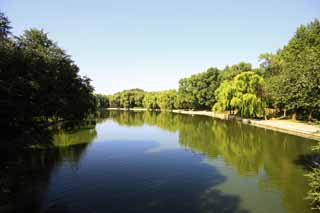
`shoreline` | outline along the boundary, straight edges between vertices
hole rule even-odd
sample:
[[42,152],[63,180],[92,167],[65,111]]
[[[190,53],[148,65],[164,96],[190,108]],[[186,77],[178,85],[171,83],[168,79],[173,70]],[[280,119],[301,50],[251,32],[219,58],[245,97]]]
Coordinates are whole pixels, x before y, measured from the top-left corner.
[[[201,111],[173,110],[167,112],[179,113],[177,114],[199,115],[206,116],[222,120],[234,120],[250,125],[258,127],[272,130],[289,134],[298,136],[315,140],[320,141],[320,127],[319,127],[305,123],[300,123],[294,122],[287,120],[262,120],[243,118],[237,116],[220,113],[213,112],[209,111]],[[130,109],[120,108],[108,108],[106,110],[130,111],[147,111],[147,108],[134,108]],[[153,110],[156,111],[162,111],[160,110]]]

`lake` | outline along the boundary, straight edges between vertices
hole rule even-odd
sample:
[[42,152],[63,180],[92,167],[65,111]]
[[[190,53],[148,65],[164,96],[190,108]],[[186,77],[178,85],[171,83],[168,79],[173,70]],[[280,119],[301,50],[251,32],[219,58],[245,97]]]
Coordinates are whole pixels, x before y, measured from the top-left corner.
[[1,202],[0,212],[53,212],[68,213],[72,212],[99,213],[128,213],[132,212],[147,213],[184,213],[235,212],[248,213],[252,212],[267,213],[287,212],[294,213],[309,212],[309,201],[304,199],[308,190],[303,163],[311,153],[311,147],[317,143],[312,140],[251,126],[234,121],[222,121],[207,117],[155,112],[132,112],[106,111],[101,113],[96,126],[68,132],[60,132],[54,135],[53,139],[56,149],[29,149],[15,157],[7,157],[5,162],[1,162]]

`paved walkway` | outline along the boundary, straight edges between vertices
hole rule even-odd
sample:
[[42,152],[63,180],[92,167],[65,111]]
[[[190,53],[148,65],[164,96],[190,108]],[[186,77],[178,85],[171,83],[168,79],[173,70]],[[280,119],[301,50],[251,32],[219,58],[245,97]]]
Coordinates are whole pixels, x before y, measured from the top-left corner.
[[226,114],[215,113],[208,111],[191,111],[177,110],[173,110],[173,112],[185,114],[192,114],[203,115],[217,118],[222,119],[238,120],[244,123],[246,123],[252,125],[270,129],[304,137],[313,139],[318,140],[320,141],[320,127],[306,123],[292,122],[294,121],[284,120],[260,120],[241,118],[234,116],[229,116]]
[[283,120],[263,120],[259,121],[256,121],[260,124],[277,128],[285,129],[291,131],[295,131],[306,134],[313,134],[317,135],[317,133],[320,137],[320,127],[319,127],[309,124]]

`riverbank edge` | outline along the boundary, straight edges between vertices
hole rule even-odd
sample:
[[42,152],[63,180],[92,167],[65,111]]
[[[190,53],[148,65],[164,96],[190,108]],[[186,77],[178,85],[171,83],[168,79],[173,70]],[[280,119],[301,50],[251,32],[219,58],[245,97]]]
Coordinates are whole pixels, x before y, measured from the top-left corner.
[[[303,123],[296,123],[288,121],[283,121],[280,124],[281,121],[273,120],[263,120],[243,118],[233,115],[226,114],[213,112],[209,111],[175,110],[149,110],[152,111],[164,111],[176,113],[180,114],[197,115],[206,116],[222,120],[235,120],[240,122],[246,124],[258,127],[272,130],[285,133],[302,137],[315,140],[320,141],[320,128],[309,124]],[[105,110],[122,111],[149,111],[145,108],[133,108],[129,109],[121,108],[108,108]]]

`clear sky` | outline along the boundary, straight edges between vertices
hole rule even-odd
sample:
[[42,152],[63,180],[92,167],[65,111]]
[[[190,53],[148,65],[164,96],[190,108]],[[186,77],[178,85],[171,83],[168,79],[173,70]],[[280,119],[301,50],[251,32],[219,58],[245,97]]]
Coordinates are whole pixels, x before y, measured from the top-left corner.
[[218,0],[160,0],[156,1],[148,0],[6,0],[0,0],[0,10],[8,16],[12,22],[14,34],[20,34],[25,29],[33,27],[44,29],[62,48],[66,49],[81,69],[80,74],[90,77],[97,92],[109,94],[124,89],[139,87],[146,90],[153,91],[171,88],[177,88],[179,79],[186,76],[203,71],[212,66],[221,68],[228,64],[233,64],[242,61],[249,61],[255,66],[259,66],[258,57],[260,53],[275,51],[286,43],[300,24],[305,24],[320,16],[320,0]]

